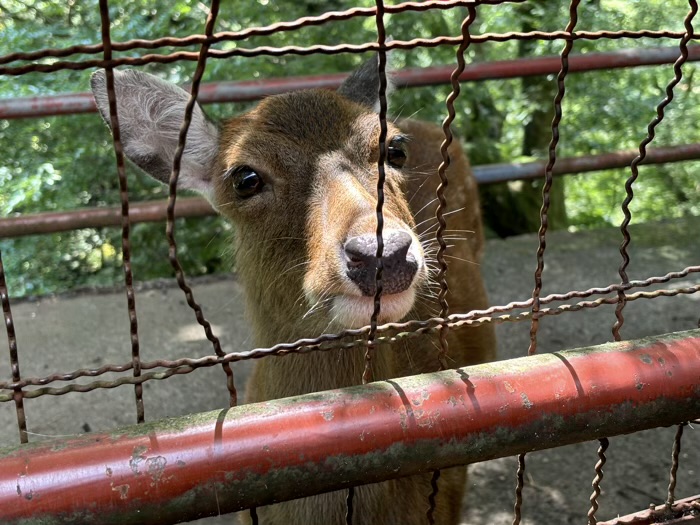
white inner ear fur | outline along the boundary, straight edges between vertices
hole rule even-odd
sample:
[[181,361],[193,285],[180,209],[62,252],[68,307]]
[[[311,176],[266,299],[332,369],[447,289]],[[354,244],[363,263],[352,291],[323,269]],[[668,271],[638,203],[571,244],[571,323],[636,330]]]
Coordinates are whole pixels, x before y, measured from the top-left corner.
[[[177,147],[180,130],[183,121],[189,94],[180,88],[151,75],[134,70],[114,71],[119,122],[125,154],[145,171],[163,182],[167,182]],[[178,185],[183,188],[196,190],[211,200],[211,170],[216,157],[218,145],[218,131],[216,126],[207,119],[199,105],[195,104],[187,136],[186,145],[182,158]],[[106,89],[106,77],[104,71],[97,71],[92,78],[92,87],[98,108],[106,122],[110,123],[108,99]]]

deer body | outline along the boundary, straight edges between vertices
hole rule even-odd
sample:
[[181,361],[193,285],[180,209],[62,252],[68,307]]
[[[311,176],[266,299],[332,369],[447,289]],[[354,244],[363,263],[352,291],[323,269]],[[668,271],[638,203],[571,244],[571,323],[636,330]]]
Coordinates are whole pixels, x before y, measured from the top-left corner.
[[[252,111],[214,126],[196,106],[182,161],[180,186],[200,191],[236,226],[235,257],[239,277],[243,284],[256,345],[262,347],[368,324],[373,308],[376,239],[376,198],[379,122],[375,109],[377,94],[376,60],[358,69],[337,92],[305,91],[266,98]],[[434,201],[443,132],[436,126],[406,119],[388,125],[384,219],[384,284],[379,323],[432,317],[440,313],[433,298],[437,291],[433,270],[436,245],[429,245],[434,226]],[[115,85],[125,154],[141,168],[164,183],[168,179],[188,94],[143,72],[116,72]],[[448,204],[452,212],[447,218],[449,228],[466,238],[449,249],[454,261],[447,274],[452,312],[486,308],[487,302],[478,266],[483,242],[476,184],[458,143],[450,149]],[[364,348],[287,355],[258,361],[248,385],[246,402],[256,402],[359,384],[364,367]],[[356,488],[355,524],[424,524],[430,485],[430,473]],[[438,370],[436,339],[416,338],[377,348],[371,365],[374,380]],[[345,492],[334,492],[257,509],[263,524],[345,524]],[[449,332],[449,363],[455,367],[494,359],[495,341],[490,326]],[[466,480],[465,468],[443,471],[435,519],[440,525],[457,524]],[[102,115],[109,121],[104,72],[93,75],[93,92]]]

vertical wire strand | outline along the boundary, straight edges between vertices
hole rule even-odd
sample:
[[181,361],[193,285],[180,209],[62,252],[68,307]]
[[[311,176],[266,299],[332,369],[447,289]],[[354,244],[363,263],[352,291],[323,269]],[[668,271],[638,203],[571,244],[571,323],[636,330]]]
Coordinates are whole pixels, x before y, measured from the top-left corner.
[[[456,52],[457,67],[453,71],[450,78],[452,89],[446,100],[446,109],[448,114],[442,124],[442,130],[445,137],[440,147],[442,161],[438,168],[438,174],[440,181],[436,193],[438,204],[436,211],[437,226],[436,237],[439,247],[436,257],[439,268],[437,278],[440,288],[437,300],[440,305],[440,318],[447,319],[449,312],[447,274],[448,266],[445,258],[447,247],[443,236],[447,226],[444,213],[447,208],[447,202],[445,192],[449,184],[449,180],[446,173],[451,163],[451,159],[448,151],[453,141],[451,126],[455,119],[456,115],[454,104],[461,91],[459,78],[466,67],[465,54],[472,41],[470,30],[477,14],[475,6],[467,6],[467,16],[461,24],[461,41]],[[440,477],[440,470],[434,470],[431,480],[431,491],[427,498],[429,504],[426,515],[429,524],[435,524],[434,517],[439,489],[438,481]],[[445,370],[449,367],[447,363],[448,343],[447,338],[449,330],[448,325],[442,324],[439,330],[439,341],[438,360],[439,370]]]
[[[0,249],[0,296],[7,335],[12,378],[13,382],[17,382],[21,380],[18,352],[18,348],[10,302],[2,258],[2,252]],[[23,402],[24,398],[22,388],[14,388],[13,393],[20,443],[24,444],[28,443],[28,436],[25,411]]]
[[525,461],[525,454],[520,454],[517,456],[518,462],[518,467],[516,473],[516,477],[515,500],[513,512],[514,515],[512,525],[519,525],[522,518],[522,493],[524,485]]
[[[130,327],[131,351],[134,377],[139,377],[141,373],[140,347],[138,331],[138,320],[136,312],[136,302],[133,284],[133,273],[131,261],[130,228],[128,184],[125,168],[124,155],[118,116],[117,103],[114,80],[114,72],[112,66],[107,66],[105,70],[107,95],[109,104],[109,114],[115,152],[119,185],[121,208],[122,248],[123,267]],[[101,17],[101,34],[104,48],[103,53],[104,58],[107,62],[112,59],[112,47],[110,29],[110,21],[108,0],[100,0],[99,4]],[[139,383],[134,386],[137,419],[137,423],[144,423],[145,417],[143,394],[143,385]]]
[[[688,49],[688,43],[694,36],[692,21],[698,10],[697,0],[689,0],[690,9],[684,21],[685,32],[679,43],[680,56],[673,65],[674,77],[665,89],[666,97],[656,106],[656,115],[647,127],[647,135],[639,145],[639,153],[630,164],[631,174],[625,184],[626,196],[621,206],[624,217],[620,227],[623,238],[620,248],[622,262],[619,268],[619,274],[622,284],[630,283],[627,270],[630,261],[628,247],[631,242],[631,237],[628,227],[631,221],[631,212],[629,207],[634,197],[633,185],[639,176],[639,165],[647,157],[647,146],[654,140],[656,128],[665,117],[665,108],[670,104],[674,97],[674,88],[682,80],[682,66],[687,60],[689,54]],[[621,288],[618,292],[618,300],[615,313],[616,321],[611,330],[615,341],[621,341],[620,331],[624,323],[623,310],[627,302],[625,291]]]
[[354,497],[355,491],[354,487],[350,487],[347,492],[346,501],[346,510],[345,521],[346,525],[352,525],[353,521],[354,503]]
[[249,514],[251,519],[251,525],[258,525],[259,520],[258,522],[257,508],[252,506],[249,510]]
[[[205,319],[201,306],[195,301],[193,291],[187,284],[184,272],[177,256],[177,244],[175,238],[175,207],[177,195],[177,184],[181,167],[181,161],[186,144],[187,136],[201,81],[205,69],[207,55],[210,45],[206,43],[201,46],[191,87],[190,97],[186,106],[183,121],[179,133],[178,145],[173,161],[173,168],[169,180],[169,196],[167,210],[166,236],[169,244],[169,260],[176,273],[178,285],[185,294],[188,305],[194,310],[197,322],[203,327],[207,338],[212,344],[216,355],[220,357],[224,356],[220,341],[214,334],[210,323]],[[237,406],[237,394],[232,370],[229,363],[223,363],[222,367],[226,375],[230,406]],[[205,36],[212,37],[219,9],[219,0],[213,0],[205,27]]]
[[[560,55],[560,69],[557,76],[557,92],[553,101],[554,111],[554,117],[551,124],[551,138],[548,149],[548,162],[545,168],[544,176],[545,180],[542,191],[542,205],[540,211],[540,227],[538,231],[538,248],[536,254],[537,265],[534,275],[535,284],[532,294],[532,314],[528,355],[534,355],[537,351],[537,334],[539,327],[540,298],[542,287],[542,276],[544,269],[544,256],[546,248],[546,236],[549,224],[548,217],[553,179],[553,170],[557,160],[556,151],[560,139],[559,128],[562,118],[562,104],[566,91],[565,81],[568,73],[569,65],[569,56],[573,47],[574,40],[567,39]],[[526,467],[525,453],[518,455],[518,468],[516,474],[516,482],[513,525],[519,525],[522,517],[522,494],[524,486],[524,475]],[[578,7],[581,0],[572,0],[569,6],[569,20],[565,29],[565,33],[572,34],[578,22]]]
[[[441,310],[440,317],[445,320],[449,314],[449,305],[446,298],[448,291],[446,276],[448,267],[445,258],[447,246],[443,237],[447,224],[444,215],[447,205],[445,193],[449,183],[446,172],[450,165],[451,161],[448,150],[453,141],[451,126],[456,116],[454,104],[461,91],[459,78],[466,66],[464,55],[471,43],[470,29],[476,17],[476,7],[468,6],[468,14],[461,26],[461,41],[456,53],[457,66],[453,71],[450,78],[452,90],[446,100],[446,107],[448,114],[442,124],[442,130],[445,137],[440,147],[442,161],[438,168],[440,183],[436,191],[436,196],[439,202],[436,211],[436,218],[438,222],[436,237],[439,247],[436,258],[440,268],[437,277],[440,287],[438,298]],[[448,347],[447,338],[448,326],[444,323],[440,328],[440,347],[438,357],[440,371],[448,368],[446,358]]]
[[362,377],[363,384],[371,382],[373,377],[371,363],[375,349],[375,341],[381,304],[384,242],[383,237],[383,231],[384,219],[383,215],[384,197],[386,149],[387,125],[386,117],[387,111],[387,103],[386,92],[387,88],[386,65],[387,61],[386,44],[386,34],[384,24],[384,4],[382,0],[376,0],[376,21],[378,49],[378,66],[379,88],[378,92],[379,104],[379,114],[380,134],[378,139],[379,153],[377,164],[378,173],[376,214],[377,224],[376,232],[377,248],[376,254],[377,266],[375,277],[376,288],[374,298],[374,309],[370,321],[370,330],[368,334],[367,347],[365,354],[365,365]]
[[[546,248],[546,236],[549,224],[548,215],[550,204],[551,189],[553,184],[553,171],[556,161],[556,150],[560,139],[559,128],[562,118],[562,104],[566,91],[565,81],[569,67],[569,56],[575,42],[571,39],[567,39],[560,56],[560,68],[557,78],[557,92],[553,102],[554,108],[554,117],[551,124],[551,131],[552,137],[549,144],[548,151],[549,159],[544,171],[545,183],[542,190],[542,205],[540,211],[540,227],[538,233],[538,248],[536,254],[537,265],[534,276],[535,284],[532,295],[533,304],[528,355],[533,355],[537,349],[537,335],[539,324],[540,297],[542,288],[542,275],[544,268],[544,255]],[[569,9],[569,21],[565,30],[566,34],[572,34],[578,21],[578,6],[581,0],[572,0]]]
[[[630,165],[631,174],[625,183],[626,196],[621,206],[624,218],[619,228],[624,239],[620,246],[620,252],[622,259],[619,269],[621,284],[629,283],[627,269],[631,260],[628,252],[628,248],[631,241],[631,235],[628,228],[631,221],[630,205],[634,197],[633,185],[639,176],[639,164],[647,157],[647,147],[655,138],[656,128],[664,119],[666,107],[671,103],[674,97],[674,88],[680,83],[683,74],[682,67],[689,57],[688,44],[694,36],[693,20],[698,10],[697,0],[689,0],[689,10],[684,20],[684,26],[685,32],[679,43],[680,56],[673,65],[674,77],[667,85],[665,91],[666,97],[656,106],[656,114],[647,127],[647,135],[641,142],[639,146],[639,153],[633,160]],[[681,424],[677,432],[672,455],[672,464],[666,505],[672,505],[674,497],[678,459],[676,452],[680,450],[680,440],[683,430]],[[616,320],[612,329],[612,334],[615,341],[621,341],[621,329],[624,323],[623,311],[627,302],[627,297],[624,289],[619,289],[615,314]],[[592,506],[589,512],[589,525],[596,525],[594,514],[598,507],[596,499],[600,492],[595,490],[591,497]]]
[[600,485],[604,477],[603,468],[607,460],[605,453],[609,445],[608,437],[599,439],[598,457],[598,461],[595,466],[595,471],[596,475],[592,483],[593,492],[589,498],[591,505],[587,515],[588,519],[588,525],[596,525],[597,521],[595,514],[599,508],[598,499],[601,494],[601,490]]
[[667,507],[671,507],[675,502],[675,490],[677,482],[677,474],[679,466],[679,459],[681,448],[681,441],[686,423],[678,425],[674,439],[674,442],[672,450],[672,463],[669,475],[669,483],[667,493],[667,498],[665,504]]
[[441,474],[441,470],[434,470],[431,478],[431,482],[430,482],[432,490],[428,498],[429,506],[426,512],[426,517],[429,525],[435,525],[434,513],[436,509],[436,501],[439,490],[438,483]]
[[[384,23],[384,14],[385,10],[383,0],[376,0],[376,11],[375,22],[377,31],[378,55],[377,71],[379,80],[378,96],[379,100],[379,114],[380,134],[378,139],[379,153],[377,164],[378,173],[376,214],[377,224],[376,231],[377,249],[376,254],[377,266],[375,276],[375,284],[374,307],[370,322],[370,330],[367,337],[367,346],[364,358],[365,363],[361,383],[366,384],[373,380],[372,361],[376,347],[375,343],[378,321],[381,305],[384,243],[383,236],[384,219],[383,215],[384,197],[386,149],[387,125],[386,117],[387,113],[387,100],[386,96],[387,86],[386,66],[387,62],[386,43],[386,35]],[[346,524],[351,525],[353,517],[354,487],[349,487],[346,502]]]

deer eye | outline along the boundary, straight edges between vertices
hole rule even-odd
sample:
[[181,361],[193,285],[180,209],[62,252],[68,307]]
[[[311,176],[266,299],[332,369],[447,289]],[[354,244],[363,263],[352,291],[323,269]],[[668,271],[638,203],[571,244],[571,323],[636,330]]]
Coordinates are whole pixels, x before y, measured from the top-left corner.
[[240,167],[232,168],[226,173],[225,177],[231,179],[234,190],[239,197],[244,198],[248,198],[260,192],[264,185],[262,177],[250,167],[246,166],[242,166]]
[[405,149],[405,145],[406,141],[405,137],[399,136],[392,139],[388,145],[387,152],[387,160],[390,165],[397,168],[402,168],[406,162],[407,156]]

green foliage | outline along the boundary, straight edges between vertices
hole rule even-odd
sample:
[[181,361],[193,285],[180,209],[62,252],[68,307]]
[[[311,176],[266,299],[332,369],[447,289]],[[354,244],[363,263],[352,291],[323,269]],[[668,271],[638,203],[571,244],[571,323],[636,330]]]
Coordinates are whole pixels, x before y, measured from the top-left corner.
[[[120,204],[115,160],[109,132],[96,114],[0,121],[0,212],[1,216]],[[667,66],[573,74],[568,76],[558,156],[586,155],[637,147],[674,72]],[[13,295],[41,294],[83,286],[121,283],[121,229],[103,228],[0,241]],[[518,79],[463,83],[453,128],[466,142],[473,164],[523,161],[547,157],[544,146],[524,156],[527,125],[538,111],[550,111],[556,88],[553,74],[544,81],[528,83]],[[95,2],[45,0],[0,0],[0,54],[100,42],[100,15]],[[111,4],[111,34],[113,41],[202,34],[207,11],[199,1],[114,0]],[[696,162],[642,167],[632,207],[635,222],[700,213],[700,180]],[[209,59],[204,81],[257,79],[349,71],[367,57],[359,54]],[[620,204],[629,170],[618,170],[565,178],[567,222],[575,229],[617,225],[621,219]],[[687,7],[658,0],[600,0],[582,3],[577,30],[661,29],[681,31]],[[373,0],[239,0],[222,3],[216,31],[234,31],[357,6],[373,6]],[[177,224],[178,253],[188,275],[229,269],[230,227],[218,218],[179,220]],[[564,29],[568,20],[568,7],[563,3],[538,0],[521,5],[481,6],[471,33]],[[376,39],[373,17],[358,17],[351,20],[216,45],[223,50],[261,46],[361,44]],[[693,65],[687,64],[675,99],[653,145],[666,145],[698,142],[700,112]],[[466,9],[387,15],[387,32],[397,41],[458,34]],[[0,97],[6,98],[87,91],[91,70],[66,70],[50,74],[34,73],[2,79]],[[131,231],[134,275],[139,280],[171,275],[163,224],[136,224]],[[399,91],[392,101],[393,114],[442,122],[448,85]],[[563,46],[563,41],[506,42],[470,46],[466,56],[468,63],[557,54]],[[392,53],[395,68],[454,64],[454,47],[441,46]],[[668,40],[576,40],[575,54],[675,44]],[[130,167],[127,172],[131,202],[165,198],[165,189]],[[190,82],[194,68],[193,61],[145,65],[143,69],[178,83]],[[216,117],[234,114],[250,106],[245,104],[208,105],[207,112]],[[117,56],[173,52],[182,48],[125,51]],[[69,60],[89,60],[101,55],[81,55]]]

